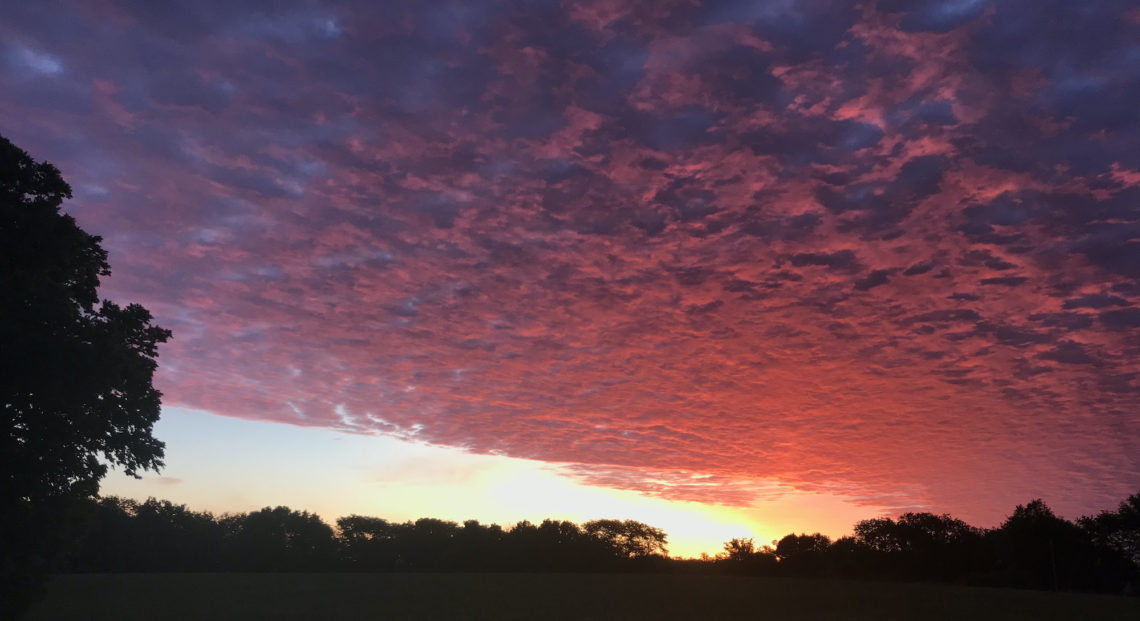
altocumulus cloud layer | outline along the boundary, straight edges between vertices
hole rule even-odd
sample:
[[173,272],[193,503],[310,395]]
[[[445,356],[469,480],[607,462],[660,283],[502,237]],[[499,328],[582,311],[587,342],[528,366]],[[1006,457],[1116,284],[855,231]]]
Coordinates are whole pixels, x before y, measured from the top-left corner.
[[177,338],[163,350],[161,380],[168,401],[238,417],[406,436],[476,451],[559,462],[586,481],[690,500],[744,504],[776,483],[851,496],[882,508],[927,507],[986,522],[1038,494],[1071,515],[1112,505],[1140,481],[1140,284],[1140,13],[1130,1],[631,2],[531,3],[195,2],[9,2],[0,11],[0,119],[9,138],[60,166],[77,191],[70,208],[84,226],[105,236],[115,270],[108,292],[149,305]]

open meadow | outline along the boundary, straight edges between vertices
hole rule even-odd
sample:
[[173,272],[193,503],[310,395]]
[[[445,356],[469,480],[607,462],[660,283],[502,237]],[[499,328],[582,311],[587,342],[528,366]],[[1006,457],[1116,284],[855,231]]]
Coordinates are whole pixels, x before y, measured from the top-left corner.
[[155,619],[342,619],[629,620],[749,619],[798,620],[1016,620],[1085,619],[1133,621],[1140,618],[1140,598],[915,584],[671,574],[332,574],[200,573],[196,574],[74,574],[57,576],[49,583],[45,599],[33,608],[28,619],[150,620]]

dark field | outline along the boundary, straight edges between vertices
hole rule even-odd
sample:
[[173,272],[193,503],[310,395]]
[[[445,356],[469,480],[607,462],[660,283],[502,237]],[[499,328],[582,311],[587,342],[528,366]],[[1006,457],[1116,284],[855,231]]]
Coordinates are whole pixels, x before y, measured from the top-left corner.
[[927,585],[689,575],[586,574],[215,574],[85,574],[57,576],[49,585],[46,599],[31,611],[29,619],[425,619],[550,620],[567,619],[677,619],[930,620],[1029,619],[1140,620],[1140,598]]

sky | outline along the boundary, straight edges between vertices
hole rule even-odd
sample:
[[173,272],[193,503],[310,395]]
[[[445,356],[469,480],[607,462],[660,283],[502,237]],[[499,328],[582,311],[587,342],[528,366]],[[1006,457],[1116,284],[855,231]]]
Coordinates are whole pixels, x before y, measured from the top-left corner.
[[140,481],[111,478],[103,491],[164,497],[220,512],[285,503],[332,519],[353,512],[398,519],[426,516],[512,523],[518,519],[633,517],[670,530],[679,553],[714,552],[731,536],[774,538],[792,530],[843,534],[858,519],[910,511],[942,512],[988,527],[1035,497],[1070,519],[1114,506],[1140,484],[1140,29],[1140,10],[1130,1],[1021,0],[454,2],[5,2],[0,14],[0,134],[60,169],[75,191],[65,210],[102,239],[114,271],[100,289],[105,298],[143,303],[175,337],[161,349],[157,381],[166,405],[155,435],[167,442],[167,469]]

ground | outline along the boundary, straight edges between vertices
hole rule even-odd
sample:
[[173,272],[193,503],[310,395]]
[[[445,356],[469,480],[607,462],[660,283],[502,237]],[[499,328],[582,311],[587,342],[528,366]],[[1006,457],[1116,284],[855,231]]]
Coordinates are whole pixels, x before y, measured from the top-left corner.
[[201,574],[85,574],[56,576],[49,585],[45,599],[30,612],[29,619],[151,620],[156,619],[337,619],[592,620],[681,619],[864,620],[1044,620],[1057,619],[1140,620],[1140,598],[913,584],[686,575],[598,574],[275,574],[205,573]]

